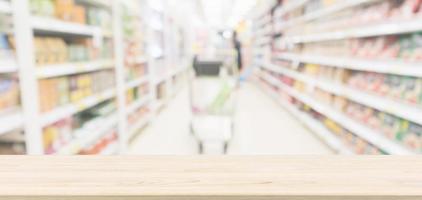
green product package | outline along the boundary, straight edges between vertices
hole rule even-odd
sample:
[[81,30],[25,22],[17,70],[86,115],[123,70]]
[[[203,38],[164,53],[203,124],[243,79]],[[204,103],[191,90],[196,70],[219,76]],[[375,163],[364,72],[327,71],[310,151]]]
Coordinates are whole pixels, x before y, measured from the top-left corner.
[[401,119],[400,122],[400,128],[396,136],[396,139],[399,141],[403,141],[403,138],[404,140],[406,134],[408,133],[409,125],[410,125],[409,121]]
[[215,99],[211,105],[209,109],[212,113],[220,112],[229,98],[232,91],[232,89],[227,81],[226,80],[223,84],[222,82],[222,86],[220,90],[220,91]]

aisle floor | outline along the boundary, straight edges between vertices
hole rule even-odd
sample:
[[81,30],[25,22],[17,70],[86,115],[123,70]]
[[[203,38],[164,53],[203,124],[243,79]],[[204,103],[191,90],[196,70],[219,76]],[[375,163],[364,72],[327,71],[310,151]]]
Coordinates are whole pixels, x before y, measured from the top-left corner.
[[[334,154],[324,144],[283,109],[258,88],[254,85],[247,83],[241,87],[239,91],[237,112],[235,118],[236,128],[236,132],[229,148],[229,154],[236,155],[286,155],[309,154]],[[188,97],[188,90],[185,89],[160,113],[150,126],[145,129],[143,133],[133,142],[129,153],[137,155],[193,155],[198,153],[198,146],[196,140],[189,134],[189,122],[191,118]]]

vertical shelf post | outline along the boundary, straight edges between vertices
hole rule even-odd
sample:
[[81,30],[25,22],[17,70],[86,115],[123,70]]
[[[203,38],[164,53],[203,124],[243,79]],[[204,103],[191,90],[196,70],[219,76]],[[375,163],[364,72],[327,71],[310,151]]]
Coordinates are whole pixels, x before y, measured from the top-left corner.
[[127,151],[128,137],[127,119],[126,104],[125,76],[124,51],[123,41],[124,43],[122,28],[121,4],[120,0],[115,0],[112,5],[113,25],[114,38],[115,62],[116,83],[117,89],[117,97],[118,119],[118,127],[119,145],[119,149],[121,153],[125,153]]
[[40,117],[38,83],[36,75],[35,59],[34,54],[34,35],[31,23],[31,15],[28,0],[12,0],[14,29],[16,45],[16,50],[17,60],[19,67],[19,75],[22,107],[24,122],[24,127],[26,144],[27,154],[34,155],[39,155],[43,154],[42,128],[39,121]]

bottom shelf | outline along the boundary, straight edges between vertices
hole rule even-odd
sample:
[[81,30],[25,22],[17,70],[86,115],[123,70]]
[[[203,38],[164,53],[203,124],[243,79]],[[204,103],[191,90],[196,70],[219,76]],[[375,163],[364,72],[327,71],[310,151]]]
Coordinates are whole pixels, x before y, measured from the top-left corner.
[[62,148],[56,153],[59,155],[74,155],[79,153],[85,148],[90,145],[94,143],[105,134],[116,126],[117,126],[117,116],[113,115],[104,119],[103,126],[94,129],[93,130],[90,134],[75,138],[74,140]]
[[343,144],[341,140],[334,135],[318,121],[310,117],[285,101],[281,100],[280,96],[276,92],[271,90],[261,83],[258,83],[270,97],[271,97],[294,117],[297,119],[308,128],[320,139],[332,149],[336,151],[337,153],[341,154],[350,155],[355,154]]
[[103,149],[99,155],[107,156],[108,155],[114,155],[118,154],[119,145],[116,141],[115,143],[109,144],[104,150]]

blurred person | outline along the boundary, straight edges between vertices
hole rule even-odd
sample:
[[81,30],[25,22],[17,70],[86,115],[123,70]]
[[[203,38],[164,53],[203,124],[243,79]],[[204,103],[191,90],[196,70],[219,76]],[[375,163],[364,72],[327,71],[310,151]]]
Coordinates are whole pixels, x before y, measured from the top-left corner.
[[239,72],[241,72],[243,68],[242,55],[242,45],[238,38],[238,35],[236,31],[234,31],[233,36],[233,45],[235,49],[237,58],[237,63]]

